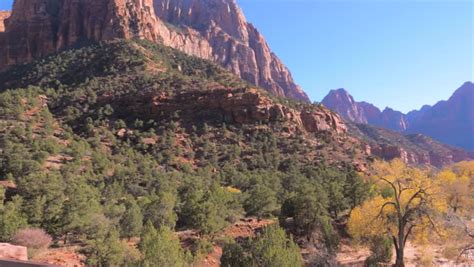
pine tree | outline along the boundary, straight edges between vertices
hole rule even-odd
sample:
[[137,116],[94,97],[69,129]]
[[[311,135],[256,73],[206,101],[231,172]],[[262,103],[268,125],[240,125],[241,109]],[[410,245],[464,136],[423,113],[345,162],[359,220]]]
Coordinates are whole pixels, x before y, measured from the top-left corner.
[[290,267],[303,266],[302,259],[299,248],[295,242],[290,238],[288,238],[284,230],[277,225],[272,225],[265,228],[262,233],[258,235],[252,243],[251,248],[253,263],[255,266],[270,267],[276,266],[283,267]]
[[125,258],[126,244],[122,243],[119,238],[119,232],[115,228],[107,229],[111,226],[104,226],[87,242],[88,246],[86,251],[90,252],[89,253],[87,261],[88,265],[93,266],[103,267],[112,266],[121,266],[124,262]]
[[176,225],[177,217],[175,210],[176,202],[177,202],[176,197],[173,193],[169,192],[161,192],[154,200],[146,206],[144,217],[145,221],[151,221],[156,228],[159,228],[163,226],[173,229]]
[[18,230],[27,226],[27,222],[26,218],[22,212],[21,209],[23,201],[20,197],[14,197],[14,199],[8,202],[4,205],[0,206],[0,241],[9,241],[10,239]]
[[143,255],[143,259],[140,266],[148,267],[161,266],[180,267],[185,266],[186,262],[185,259],[185,255],[182,249],[178,238],[174,236],[172,231],[168,228],[164,226],[156,229],[149,220],[145,225],[141,238],[139,248]]
[[141,232],[143,225],[143,216],[139,207],[135,200],[131,200],[128,204],[125,212],[122,217],[120,221],[121,232],[123,237],[129,238],[139,236]]

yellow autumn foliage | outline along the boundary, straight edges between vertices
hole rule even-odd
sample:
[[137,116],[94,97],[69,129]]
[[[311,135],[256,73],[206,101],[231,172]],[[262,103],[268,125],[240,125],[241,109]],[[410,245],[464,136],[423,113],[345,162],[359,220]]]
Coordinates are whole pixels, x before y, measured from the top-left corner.
[[393,207],[390,207],[382,211],[384,216],[379,216],[381,208],[387,200],[380,196],[377,196],[372,199],[365,202],[360,206],[355,208],[351,213],[350,219],[348,223],[348,232],[352,235],[354,239],[360,240],[364,237],[371,237],[380,235],[386,231],[387,219],[387,215],[392,212],[394,212]]
[[[399,229],[398,228],[399,219],[406,219],[407,229],[413,224],[410,235],[421,243],[427,242],[427,238],[430,234],[429,229],[434,227],[434,222],[430,215],[435,214],[442,214],[446,212],[448,208],[444,191],[439,182],[433,176],[431,170],[411,167],[400,160],[394,160],[390,162],[378,161],[373,164],[373,171],[372,180],[381,191],[384,188],[389,188],[391,195],[384,198],[381,196],[377,196],[367,201],[352,211],[348,224],[349,233],[356,239],[384,234],[388,234],[397,237]],[[457,180],[450,175],[447,176],[447,180]],[[401,229],[405,231],[409,230]]]
[[365,240],[377,236],[390,236],[394,243],[397,255],[397,263],[402,262],[404,248],[407,240],[413,243],[422,244],[428,244],[436,239],[443,240],[449,240],[454,234],[459,235],[464,229],[452,221],[453,215],[460,216],[472,214],[474,207],[474,162],[461,162],[441,171],[425,168],[417,168],[409,166],[400,160],[394,160],[390,162],[376,161],[373,165],[371,179],[380,194],[366,201],[352,211],[347,225],[349,234],[356,240]]
[[436,177],[436,181],[440,191],[440,193],[446,202],[447,205],[453,212],[462,214],[473,209],[474,203],[473,197],[474,191],[473,187],[474,171],[474,161],[469,162],[461,162],[450,168],[447,168],[438,173]]

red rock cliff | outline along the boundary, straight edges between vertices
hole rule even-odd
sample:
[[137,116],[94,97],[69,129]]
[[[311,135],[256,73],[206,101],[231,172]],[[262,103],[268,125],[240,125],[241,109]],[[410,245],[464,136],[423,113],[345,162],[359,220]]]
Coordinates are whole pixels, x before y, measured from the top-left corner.
[[152,0],[104,0],[100,1],[92,0],[15,0],[11,17],[5,21],[6,30],[0,37],[0,67],[18,63],[30,61],[34,58],[38,58],[82,42],[105,40],[116,38],[144,38],[155,41],[160,40],[160,31],[167,28],[154,15]]
[[[195,30],[208,45],[205,58],[213,60],[246,80],[275,94],[301,100],[308,101],[308,97],[294,81],[289,70],[270,49],[264,38],[255,27],[247,22],[241,10],[234,0],[154,0],[155,13],[164,21],[182,28]],[[197,47],[190,43],[185,42],[178,45],[169,44],[195,55],[202,54],[201,47]]]
[[294,82],[290,72],[272,52],[262,36],[252,25],[247,23],[240,9],[234,1],[230,0],[175,0],[171,1],[157,0],[15,0],[12,14],[5,24],[5,32],[0,34],[0,68],[10,65],[29,61],[84,42],[107,40],[118,38],[140,38],[163,43],[189,54],[213,61],[230,70],[244,79],[277,95],[308,101],[308,97]]

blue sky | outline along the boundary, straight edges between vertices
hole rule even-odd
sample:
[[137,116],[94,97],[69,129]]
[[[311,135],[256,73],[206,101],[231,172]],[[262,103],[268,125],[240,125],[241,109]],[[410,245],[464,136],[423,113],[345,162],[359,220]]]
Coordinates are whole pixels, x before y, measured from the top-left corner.
[[[330,89],[345,88],[357,99],[371,102],[382,108],[388,106],[405,112],[447,98],[465,81],[474,80],[474,48],[473,44],[474,24],[473,20],[474,4],[469,0],[273,0],[237,0],[248,19],[263,33],[273,50],[291,70],[295,79],[309,95],[312,100],[320,101]],[[0,0],[0,9],[8,9],[12,0]]]

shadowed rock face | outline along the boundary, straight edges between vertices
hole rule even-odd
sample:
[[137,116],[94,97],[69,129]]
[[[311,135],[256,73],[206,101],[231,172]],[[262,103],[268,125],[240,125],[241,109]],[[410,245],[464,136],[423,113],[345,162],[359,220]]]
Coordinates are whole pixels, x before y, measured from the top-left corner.
[[446,101],[441,101],[433,106],[424,106],[419,110],[415,110],[406,114],[387,108],[382,112],[376,107],[371,104],[363,102],[356,102],[348,92],[343,89],[333,90],[326,96],[322,102],[325,106],[337,112],[345,119],[352,122],[372,125],[404,133],[423,134],[431,137],[443,143],[473,151],[474,151],[474,84],[471,82],[466,82]]
[[383,112],[373,105],[365,102],[356,102],[350,94],[345,89],[339,89],[337,90],[333,90],[323,99],[322,103],[327,107],[339,113],[346,120],[357,123],[369,124],[401,132],[407,129],[408,125],[404,114],[389,108],[386,108]]
[[309,101],[308,97],[294,82],[290,72],[272,52],[263,37],[251,24],[247,23],[240,9],[233,0],[212,0],[206,1],[194,0],[61,0],[15,0],[11,17],[5,22],[5,32],[0,34],[0,68],[19,63],[27,62],[85,42],[109,40],[116,38],[137,38],[160,42],[189,54],[213,61],[230,70],[242,78],[277,95],[305,101]]
[[466,82],[446,101],[441,101],[431,107],[425,107],[418,111],[410,112],[409,115],[413,120],[408,130],[411,133],[421,133],[432,137],[435,139],[448,144],[474,151],[474,84],[471,82]]
[[[353,98],[348,92],[343,89],[339,89],[337,90],[333,90],[323,99],[322,103],[327,107],[340,114],[343,118],[356,123],[368,123],[368,119],[365,113],[365,106],[358,104],[360,103],[355,102]],[[378,114],[381,111],[374,107],[374,108],[378,110]]]

